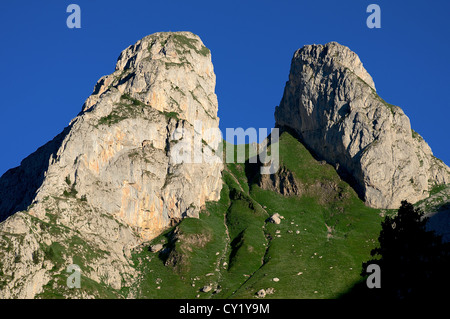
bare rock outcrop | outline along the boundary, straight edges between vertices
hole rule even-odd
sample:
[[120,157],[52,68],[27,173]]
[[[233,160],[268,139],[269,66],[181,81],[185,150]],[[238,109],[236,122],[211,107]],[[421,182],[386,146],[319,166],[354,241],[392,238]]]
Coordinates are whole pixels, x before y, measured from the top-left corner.
[[301,189],[302,185],[296,180],[293,173],[283,166],[274,174],[261,174],[259,177],[259,184],[262,189],[270,190],[275,191],[283,195],[288,196],[294,195],[299,196],[301,193]]
[[83,297],[65,288],[66,283],[56,279],[70,263],[80,264],[84,276],[97,283],[117,289],[129,283],[135,272],[130,259],[130,250],[144,241],[152,239],[164,229],[185,217],[197,217],[205,202],[218,200],[222,185],[221,172],[224,165],[213,157],[220,141],[206,132],[219,126],[218,104],[215,92],[215,78],[210,52],[203,44],[199,37],[189,32],[164,32],[150,35],[124,50],[119,57],[114,72],[100,79],[78,115],[62,133],[24,160],[20,167],[8,171],[0,179],[0,273],[0,297],[32,298],[49,289],[54,291],[59,289],[61,296]]
[[295,131],[301,141],[318,157],[335,166],[341,175],[352,183],[357,191],[369,206],[380,208],[398,208],[402,200],[416,202],[428,196],[431,187],[438,184],[448,184],[450,180],[450,169],[441,161],[434,157],[430,148],[420,135],[412,130],[409,119],[399,107],[387,103],[377,94],[373,80],[362,64],[358,56],[348,48],[335,42],[324,45],[308,45],[296,51],[292,60],[289,80],[286,85],[283,97],[275,112],[276,126]]

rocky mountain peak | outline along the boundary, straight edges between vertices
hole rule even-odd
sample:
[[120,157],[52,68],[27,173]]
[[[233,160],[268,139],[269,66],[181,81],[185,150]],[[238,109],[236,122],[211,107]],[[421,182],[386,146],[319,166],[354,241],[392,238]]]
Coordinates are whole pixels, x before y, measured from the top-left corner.
[[339,173],[352,184],[368,205],[378,208],[398,208],[402,199],[415,202],[428,196],[428,191],[436,184],[450,183],[450,169],[441,161],[434,157],[429,147],[418,133],[412,130],[409,119],[399,107],[386,102],[377,94],[372,78],[364,68],[358,56],[348,48],[335,42],[324,45],[308,45],[296,51],[292,60],[289,80],[286,85],[283,97],[275,112],[276,126],[292,129],[304,144],[317,156],[335,166]]
[[[200,38],[196,35],[190,32],[159,32],[145,37],[129,47],[122,52],[119,57],[116,66],[116,71],[126,70],[131,68],[135,68],[143,61],[156,60],[160,59],[165,62],[180,63],[191,63],[199,60],[199,56],[210,59],[210,51],[205,46]],[[193,63],[192,66],[198,67],[198,65]]]
[[[190,108],[188,101],[190,95],[195,97],[194,101],[211,103],[214,108],[210,110],[203,110],[212,120],[217,120],[217,99],[214,93],[216,80],[209,50],[204,45],[199,37],[190,32],[161,32],[147,36],[130,46],[121,53],[117,61],[114,73],[103,77],[97,82],[93,93],[87,100],[83,106],[83,111],[87,111],[97,103],[99,96],[109,89],[115,88],[122,94],[126,94],[162,112],[178,112],[180,117],[193,123],[196,118],[195,107]],[[198,95],[202,95],[206,92],[207,101],[198,100]],[[160,85],[164,86],[164,92],[159,91]],[[181,99],[181,104],[174,103]],[[181,71],[184,77],[179,76]],[[180,88],[185,87],[185,92]],[[192,92],[186,97],[186,93]],[[196,92],[200,90],[204,92]]]
[[[201,161],[193,164],[192,157],[182,161],[176,160],[180,144],[187,145],[181,151],[189,153],[193,137],[199,139],[201,155],[206,148],[214,150],[218,143],[202,133],[210,129],[217,129],[219,124],[217,98],[215,94],[215,78],[209,50],[205,47],[199,37],[189,32],[165,32],[150,35],[124,50],[119,56],[114,73],[101,78],[95,86],[92,94],[85,102],[80,113],[59,135],[22,161],[20,166],[10,170],[0,178],[0,222],[0,244],[5,244],[9,249],[0,251],[4,273],[12,278],[3,289],[0,296],[34,297],[55,274],[66,270],[62,266],[76,260],[93,271],[85,272],[85,276],[97,281],[102,274],[109,274],[106,283],[118,290],[135,272],[129,263],[130,249],[158,235],[165,229],[187,217],[197,217],[206,202],[220,199],[222,163]],[[51,262],[55,250],[64,252],[64,263]],[[74,248],[74,237],[78,249]]]
[[348,47],[335,42],[330,42],[323,45],[307,45],[296,51],[294,57],[296,64],[300,62],[303,65],[309,66],[312,69],[319,67],[324,72],[330,71],[336,68],[338,68],[352,72],[375,90],[375,85],[373,80],[369,73],[365,69],[357,54],[349,49]]

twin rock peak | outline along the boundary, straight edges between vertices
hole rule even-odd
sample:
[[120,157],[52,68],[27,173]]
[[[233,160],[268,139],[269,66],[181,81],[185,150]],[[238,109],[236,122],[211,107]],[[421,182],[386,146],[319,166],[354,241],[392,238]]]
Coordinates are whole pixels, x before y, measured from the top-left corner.
[[[0,179],[0,233],[8,234],[9,250],[3,252],[2,262],[5,274],[15,274],[2,291],[2,297],[30,298],[36,295],[50,279],[49,269],[32,262],[43,243],[50,247],[56,242],[71,242],[75,238],[86,241],[99,255],[91,263],[93,280],[107,276],[105,283],[116,289],[128,284],[136,271],[127,262],[132,248],[156,236],[164,229],[185,217],[197,217],[206,202],[219,200],[222,186],[223,163],[175,163],[169,154],[178,141],[173,138],[181,128],[184,134],[196,134],[195,121],[201,121],[203,130],[219,127],[218,104],[215,88],[216,79],[210,53],[199,37],[189,32],[160,32],[143,38],[120,54],[114,72],[98,81],[91,96],[85,102],[80,113],[59,135],[22,161],[21,165],[6,172]],[[433,155],[430,148],[420,135],[412,130],[408,118],[399,107],[387,103],[377,94],[373,80],[355,53],[335,41],[324,45],[307,45],[295,52],[289,76],[280,105],[275,108],[275,126],[293,133],[318,158],[332,164],[340,175],[352,185],[367,205],[378,208],[397,208],[402,200],[413,202],[426,198],[432,185],[450,183],[450,169]],[[36,219],[48,226],[34,229]],[[101,259],[101,253],[108,251],[108,255]],[[21,256],[21,263],[16,263],[16,256]],[[212,141],[205,140],[204,148]]]

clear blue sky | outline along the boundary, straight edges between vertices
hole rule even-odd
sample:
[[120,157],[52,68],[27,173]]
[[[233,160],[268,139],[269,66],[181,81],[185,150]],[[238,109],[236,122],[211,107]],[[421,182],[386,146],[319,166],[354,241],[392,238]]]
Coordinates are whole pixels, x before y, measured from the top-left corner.
[[[274,107],[280,102],[294,51],[306,44],[335,41],[348,46],[359,55],[365,66],[374,79],[379,95],[389,103],[401,106],[410,119],[414,129],[421,134],[430,145],[436,156],[450,164],[449,132],[450,106],[449,96],[450,88],[450,1],[372,1],[357,0],[303,1],[299,0],[255,1],[159,1],[41,0],[37,1],[1,1],[0,6],[0,88],[1,98],[0,121],[0,174],[20,164],[21,160],[60,132],[78,112],[99,78],[114,71],[116,60],[122,50],[148,34],[160,31],[191,31],[199,35],[207,47],[211,49],[217,80],[216,92],[219,100],[219,113],[222,131],[227,127],[274,127]],[[366,6],[375,2],[381,6],[381,29],[367,29],[366,24]],[[66,25],[66,8],[71,2],[81,6],[81,29],[68,29]]]

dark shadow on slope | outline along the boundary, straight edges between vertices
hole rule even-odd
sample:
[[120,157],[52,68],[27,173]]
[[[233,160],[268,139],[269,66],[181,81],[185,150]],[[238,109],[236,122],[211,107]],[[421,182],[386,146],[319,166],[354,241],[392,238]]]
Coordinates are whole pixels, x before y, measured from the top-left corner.
[[442,241],[450,244],[450,202],[446,202],[438,207],[435,212],[427,215],[428,219],[427,228],[429,230],[435,231],[436,234],[442,236]]
[[[244,165],[245,173],[248,182],[248,186],[251,187],[251,185],[255,184],[259,184],[261,177],[260,171],[263,164],[260,159],[260,155],[256,155],[246,160],[246,161]],[[270,143],[275,143],[279,142],[279,136],[281,136],[282,131],[280,130],[278,138],[273,140],[272,139],[273,137],[271,133],[267,137],[268,142],[267,147],[268,147],[272,144]],[[257,150],[260,151],[262,150]]]
[[[350,289],[341,295],[340,299],[369,300],[404,300],[433,301],[447,299],[450,282],[450,244],[442,242],[442,237],[426,229],[427,219],[423,217],[423,212],[404,200],[396,215],[392,217],[387,216],[382,223],[382,229],[378,240],[379,246],[372,250],[371,254],[374,258],[362,264],[361,279]],[[367,273],[365,269],[374,264],[379,267],[379,276],[377,280],[374,272]],[[368,288],[368,283],[378,282],[380,287]]]
[[171,267],[176,273],[180,274],[186,271],[188,267],[189,263],[188,258],[179,247],[177,247],[178,238],[176,234],[177,226],[174,226],[171,231],[167,232],[164,236],[167,240],[167,244],[162,245],[165,247],[158,253],[158,258],[163,262],[165,266]]
[[250,188],[252,184],[258,183],[260,178],[260,169],[262,165],[262,164],[258,158],[257,157],[256,162],[257,163],[251,163],[248,159],[245,163],[244,166],[245,174]]
[[359,281],[355,282],[353,286],[346,291],[342,292],[338,297],[337,295],[337,299],[344,300],[353,300],[357,301],[372,300],[379,300],[376,295],[374,290],[367,287],[366,282],[362,277]]
[[242,246],[244,242],[243,240],[245,229],[239,233],[231,242],[230,244],[231,252],[228,259],[228,270],[230,270],[233,266],[235,263],[235,258],[237,253]]
[[24,159],[19,166],[11,169],[4,173],[0,178],[0,222],[4,221],[10,216],[19,211],[26,210],[33,201],[37,191],[43,183],[46,172],[49,166],[49,162],[56,159],[56,154],[66,136],[70,131],[72,124],[66,128],[52,140],[39,148],[33,153]]

